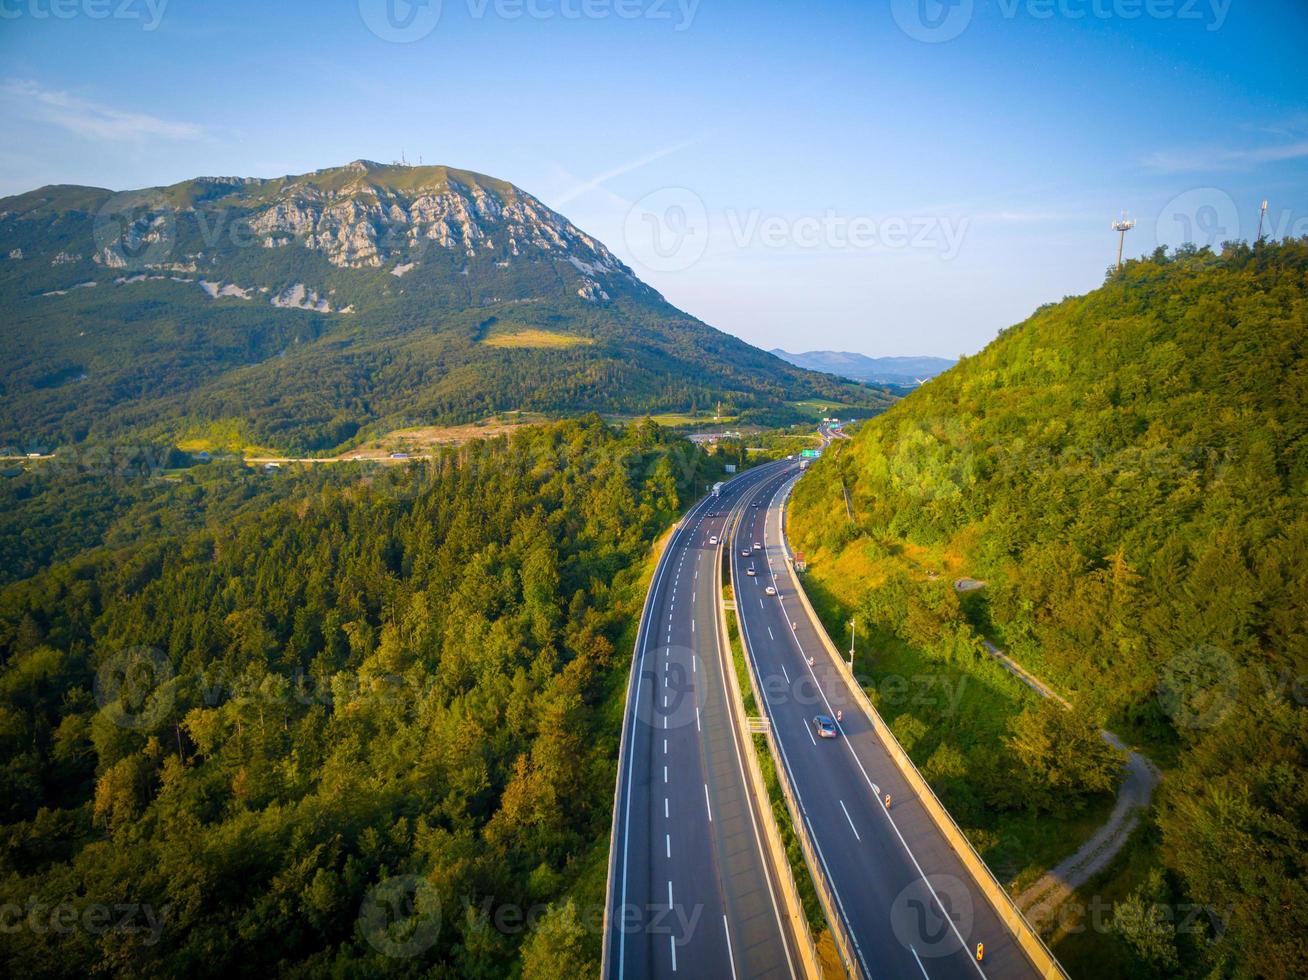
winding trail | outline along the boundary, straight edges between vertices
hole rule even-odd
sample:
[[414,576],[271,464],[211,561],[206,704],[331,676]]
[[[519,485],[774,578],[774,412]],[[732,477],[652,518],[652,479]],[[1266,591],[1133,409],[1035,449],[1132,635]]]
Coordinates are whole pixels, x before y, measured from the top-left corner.
[[[1053,923],[1054,913],[1071,894],[1109,864],[1120,851],[1138,824],[1140,811],[1148,807],[1159,779],[1159,773],[1152,761],[1142,754],[1129,748],[1114,734],[1105,730],[1100,735],[1112,746],[1127,753],[1125,775],[1109,818],[1076,852],[1058,864],[1021,893],[1015,900],[1032,924],[1041,929]],[[1043,698],[1051,699],[1070,709],[1069,702],[1046,685],[989,641],[984,642],[990,655],[1023,683]]]

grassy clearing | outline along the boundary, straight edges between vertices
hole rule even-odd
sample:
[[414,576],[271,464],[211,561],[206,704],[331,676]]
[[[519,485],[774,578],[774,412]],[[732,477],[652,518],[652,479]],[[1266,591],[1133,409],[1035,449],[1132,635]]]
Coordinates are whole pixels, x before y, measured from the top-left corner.
[[566,348],[591,345],[595,342],[592,338],[534,328],[529,328],[510,332],[492,334],[481,341],[484,345],[497,348],[516,349],[547,349]]

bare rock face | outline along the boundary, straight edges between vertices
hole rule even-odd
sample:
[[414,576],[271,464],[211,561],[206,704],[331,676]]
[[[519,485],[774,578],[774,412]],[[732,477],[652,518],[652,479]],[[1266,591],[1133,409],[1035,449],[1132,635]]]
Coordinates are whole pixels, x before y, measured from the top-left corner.
[[616,274],[635,278],[604,246],[532,196],[512,186],[473,174],[441,167],[390,167],[358,160],[346,167],[279,181],[244,183],[238,193],[255,199],[249,223],[264,248],[277,248],[295,242],[326,257],[332,264],[345,268],[379,267],[394,262],[407,271],[426,248],[437,247],[469,257],[492,252],[502,264],[531,251],[573,261],[577,268],[593,276]]

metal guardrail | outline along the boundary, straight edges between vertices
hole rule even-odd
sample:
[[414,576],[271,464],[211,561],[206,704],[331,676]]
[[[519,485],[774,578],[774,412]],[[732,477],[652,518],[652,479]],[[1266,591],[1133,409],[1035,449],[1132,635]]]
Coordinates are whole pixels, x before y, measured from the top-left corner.
[[782,543],[786,566],[801,604],[816,627],[824,649],[843,674],[881,742],[939,830],[974,879],[1001,921],[1013,936],[1036,970],[1048,980],[1068,980],[1068,976],[1041,938],[975,850],[872,704],[848,664],[838,651],[813,607],[793,567],[793,560],[785,533],[786,508],[794,480],[781,498]]
[[[869,980],[862,970],[859,959],[855,954],[855,944],[839,912],[840,907],[809,834],[805,813],[794,792],[788,764],[778,765],[778,781],[791,818],[804,860],[813,881],[837,950],[846,974],[852,980]],[[761,683],[742,626],[740,633],[744,657],[750,679],[759,701],[766,712],[766,703],[762,694],[765,689]],[[776,739],[769,717],[769,723],[764,734],[774,763],[783,761],[785,757]],[[729,532],[724,529],[723,541],[732,540],[740,518],[740,514],[734,514]],[[733,596],[737,594],[734,574],[734,561],[728,565]]]

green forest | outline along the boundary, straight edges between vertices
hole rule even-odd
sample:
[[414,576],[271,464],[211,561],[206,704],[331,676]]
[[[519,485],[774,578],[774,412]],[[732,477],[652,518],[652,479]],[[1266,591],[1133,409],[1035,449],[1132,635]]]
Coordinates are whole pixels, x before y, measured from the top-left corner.
[[[675,308],[623,266],[603,274],[605,300],[592,302],[577,295],[594,253],[510,247],[508,231],[491,221],[485,227],[499,245],[471,253],[408,238],[409,225],[368,227],[388,254],[387,267],[342,268],[300,241],[272,248],[251,228],[269,206],[319,201],[317,184],[350,180],[350,202],[412,202],[413,181],[443,173],[443,168],[379,167],[364,180],[347,167],[285,182],[239,184],[201,180],[121,195],[90,187],[55,186],[0,200],[0,355],[0,445],[26,450],[135,439],[165,442],[224,433],[226,448],[269,447],[297,455],[335,451],[394,428],[475,421],[506,410],[573,416],[591,411],[626,416],[704,410],[721,404],[726,414],[759,425],[793,424],[806,416],[786,402],[814,398],[876,411],[894,401],[887,391],[797,368]],[[270,299],[299,284],[323,296],[333,312],[271,306]],[[534,333],[560,338],[564,344],[503,347],[487,342],[497,335]],[[500,181],[465,173],[488,193],[511,199],[523,193]],[[240,285],[246,296],[208,296],[199,283]],[[132,229],[161,228],[131,249]],[[105,265],[106,247],[117,265]]]
[[647,421],[616,431],[594,416],[468,444],[403,468],[331,466],[266,474],[219,461],[150,477],[125,465],[112,475],[33,471],[6,484],[3,539],[56,541],[0,590],[0,888],[5,926],[22,917],[32,928],[0,930],[0,958],[5,975],[358,975],[558,978],[598,970],[609,827],[626,664],[656,539],[721,463]]
[[[1109,895],[1126,885],[1104,935],[1073,941],[1094,975],[1301,977],[1308,954],[1308,494],[1308,240],[1155,253],[1111,272],[1101,289],[1045,307],[832,448],[795,490],[792,535],[810,562],[809,582],[833,625],[857,616],[865,636],[863,669],[874,677],[909,666],[945,676],[966,674],[973,685],[962,712],[935,711],[882,697],[892,723],[964,827],[982,827],[978,843],[991,856],[1036,813],[1067,821],[1107,805],[1117,763],[1102,754],[1096,731],[1102,724],[1145,751],[1164,771],[1153,807],[1122,863],[1090,888]],[[1070,699],[1074,712],[1039,705],[986,657],[988,639]],[[1173,912],[1193,905],[1203,913],[1184,930]]]

